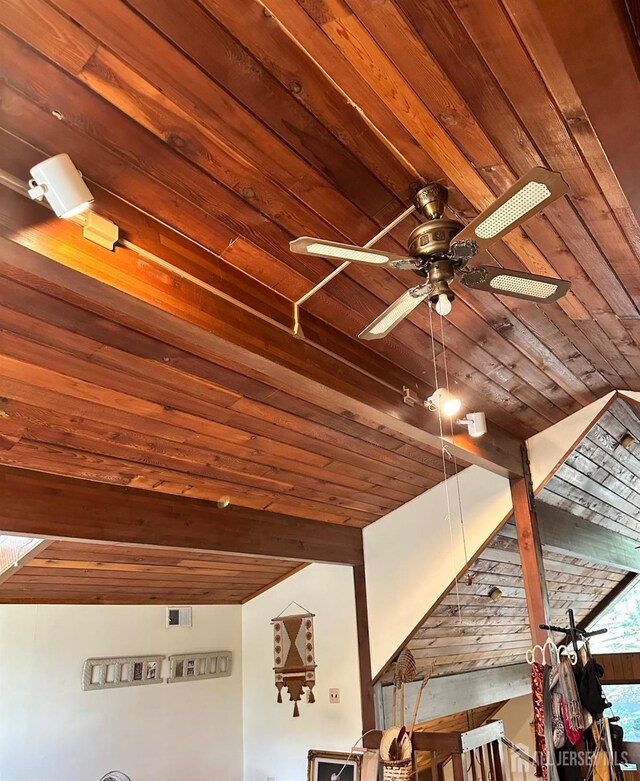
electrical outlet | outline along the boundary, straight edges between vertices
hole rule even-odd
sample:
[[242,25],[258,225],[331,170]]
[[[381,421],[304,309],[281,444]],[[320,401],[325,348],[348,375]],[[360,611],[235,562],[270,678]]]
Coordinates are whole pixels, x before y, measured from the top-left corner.
[[330,704],[340,704],[340,690],[337,688],[330,688],[329,691],[329,700]]

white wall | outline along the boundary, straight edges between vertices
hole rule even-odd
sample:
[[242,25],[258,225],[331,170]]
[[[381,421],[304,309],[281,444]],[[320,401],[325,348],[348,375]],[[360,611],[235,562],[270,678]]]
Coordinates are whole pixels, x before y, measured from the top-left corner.
[[[308,750],[312,748],[348,751],[361,734],[359,678],[353,578],[351,567],[318,564],[309,566],[243,606],[244,781],[266,781],[267,777],[279,781],[299,781],[306,778]],[[317,668],[314,704],[300,703],[300,717],[292,717],[293,707],[283,688],[283,702],[278,704],[273,669],[273,631],[270,621],[289,605],[294,599],[315,615],[315,647]],[[329,688],[340,688],[340,704],[329,704]],[[288,613],[301,612],[295,605]]]
[[531,470],[531,476],[535,493],[542,488],[576,445],[592,427],[594,421],[615,395],[613,391],[542,431],[527,440],[527,446]]
[[[192,629],[167,629],[164,606],[82,606],[4,605],[0,607],[0,780],[12,781],[97,781],[109,770],[119,769],[139,781],[242,781],[242,739],[241,606],[194,606]],[[82,668],[85,658],[144,653],[164,654],[228,649],[234,653],[234,670],[230,678],[85,692],[80,689]]]
[[[529,756],[534,757],[535,751],[535,743],[533,725],[533,712],[532,697],[530,693],[523,696],[509,700],[497,713],[494,718],[503,720],[505,731],[505,736],[524,750]],[[515,755],[505,747],[505,761],[510,762],[513,781],[535,781],[535,772],[532,766]]]
[[[463,568],[465,561],[455,478],[451,478],[422,494],[363,530],[372,667],[374,676],[381,670],[403,641],[415,628],[429,609]],[[512,511],[508,479],[473,465],[459,474],[467,552],[471,558]],[[448,520],[449,506],[451,510],[451,526]],[[449,492],[449,505],[447,501],[447,487]]]

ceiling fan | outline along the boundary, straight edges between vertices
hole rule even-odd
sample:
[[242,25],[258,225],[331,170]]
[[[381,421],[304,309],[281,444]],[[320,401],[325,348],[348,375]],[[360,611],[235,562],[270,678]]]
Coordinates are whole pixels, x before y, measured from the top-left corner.
[[456,278],[468,288],[545,303],[553,303],[568,292],[570,281],[490,266],[467,267],[467,261],[569,191],[562,175],[536,166],[465,227],[462,223],[444,217],[448,193],[442,185],[432,183],[419,190],[415,198],[416,210],[427,219],[412,231],[408,238],[408,257],[377,250],[306,237],[298,238],[290,243],[291,252],[410,270],[425,278],[425,282],[406,291],[377,318],[359,334],[359,338],[368,340],[383,338],[425,299],[430,301],[441,316],[447,315],[456,296],[450,285]]

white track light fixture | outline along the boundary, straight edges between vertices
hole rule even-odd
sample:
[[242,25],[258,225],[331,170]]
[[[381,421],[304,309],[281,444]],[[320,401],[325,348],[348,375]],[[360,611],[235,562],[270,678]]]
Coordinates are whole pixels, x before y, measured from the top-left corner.
[[469,435],[473,437],[479,437],[483,435],[487,432],[486,415],[482,412],[476,412],[474,413],[469,413],[462,419],[457,421],[458,425],[468,426]]
[[84,181],[80,172],[66,153],[62,153],[49,158],[34,166],[30,171],[32,178],[29,184],[29,196],[36,201],[45,198],[57,216],[66,219],[76,216],[87,209],[94,198]]
[[451,417],[458,413],[461,407],[461,401],[445,388],[439,388],[427,399],[426,406],[433,411],[439,411],[447,417]]

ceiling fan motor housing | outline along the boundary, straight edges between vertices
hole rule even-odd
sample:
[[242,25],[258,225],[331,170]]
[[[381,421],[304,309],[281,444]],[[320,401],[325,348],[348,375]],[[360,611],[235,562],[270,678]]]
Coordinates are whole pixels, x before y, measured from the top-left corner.
[[408,248],[410,255],[420,260],[434,259],[448,255],[452,239],[462,230],[463,225],[457,221],[441,218],[435,218],[427,221],[416,227],[408,237]]

